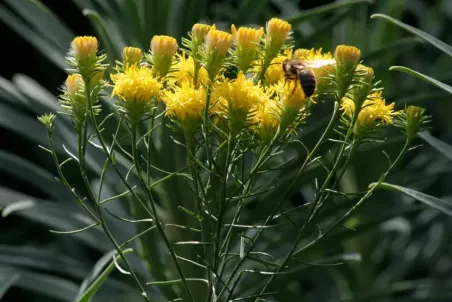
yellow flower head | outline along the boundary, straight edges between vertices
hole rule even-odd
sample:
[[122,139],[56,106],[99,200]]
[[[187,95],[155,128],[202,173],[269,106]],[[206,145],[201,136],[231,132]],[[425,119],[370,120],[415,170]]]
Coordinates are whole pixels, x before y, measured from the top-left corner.
[[132,65],[127,67],[124,72],[110,75],[114,85],[112,96],[116,95],[122,100],[129,102],[137,102],[146,103],[151,101],[154,96],[157,96],[162,86],[162,84],[154,77],[151,69],[145,66]]
[[232,35],[226,32],[214,29],[213,29],[209,31],[208,32],[205,38],[206,49],[207,53],[214,52],[218,53],[218,55],[222,56],[226,56],[227,53],[232,43]]
[[302,109],[307,103],[307,99],[303,90],[300,84],[297,79],[293,80],[289,80],[280,82],[276,84],[276,88],[278,92],[280,100],[284,108]]
[[254,108],[256,108],[268,97],[260,85],[256,85],[252,79],[246,79],[245,75],[240,71],[237,78],[233,80],[225,79],[217,83],[214,88],[213,99],[218,101],[214,109],[221,112],[224,112],[229,110],[242,112],[246,114]]
[[125,47],[122,52],[122,59],[124,64],[126,65],[130,65],[139,64],[141,61],[143,54],[142,50],[138,48],[134,47]]
[[77,59],[81,61],[86,61],[91,59],[95,57],[98,50],[98,42],[96,38],[91,36],[79,36],[74,39],[71,44],[71,48]]
[[279,126],[280,122],[281,107],[277,101],[269,98],[264,100],[264,102],[258,107],[255,118],[258,132],[262,140],[267,141],[271,140],[275,134]]
[[359,48],[352,46],[342,45],[340,45],[336,47],[335,54],[335,58],[338,64],[341,65],[353,66],[357,64],[358,64],[359,60],[360,60],[361,52]]
[[231,27],[232,36],[235,43],[242,51],[253,52],[257,51],[259,42],[262,37],[264,33],[264,30],[261,26],[260,30],[248,27],[241,27],[237,30],[234,24]]
[[[187,82],[193,86],[194,77],[195,69],[194,59],[190,56],[187,57],[183,52],[178,58],[177,62],[174,66],[175,72],[171,74],[176,78],[179,85],[182,83]],[[207,84],[208,80],[208,75],[207,71],[205,67],[201,66],[198,72],[198,79],[196,85],[197,88],[201,84]]]
[[283,20],[276,18],[271,18],[273,19],[269,20],[266,26],[266,30],[267,36],[268,37],[273,41],[278,43],[282,45],[285,41],[288,35],[291,30],[291,25],[287,22]]
[[[358,116],[355,127],[355,134],[359,135],[372,130],[378,125],[385,125],[392,124],[393,118],[399,114],[399,111],[394,111],[394,102],[386,106],[384,98],[381,95],[381,91],[370,94],[367,100],[363,104],[359,113],[358,112]],[[355,111],[355,105],[352,99],[344,97],[341,104],[341,108],[344,112],[344,114],[350,118],[352,117]]]
[[210,25],[197,23],[193,25],[191,32],[192,38],[194,38],[198,40],[203,41],[205,37],[210,30],[214,30],[216,29],[215,25]]
[[68,76],[65,82],[65,90],[66,92],[69,97],[73,97],[82,90],[84,89],[84,82],[80,74],[75,73]]
[[166,115],[176,118],[179,122],[184,122],[187,120],[192,121],[196,120],[201,121],[201,114],[206,105],[206,101],[207,93],[203,87],[196,89],[185,80],[180,87],[175,87],[173,91],[164,91],[162,99],[166,106]]
[[[290,49],[286,49],[283,55],[278,56],[272,60],[269,66],[266,71],[265,76],[265,81],[267,85],[271,85],[275,84],[279,81],[284,79],[284,72],[282,68],[282,62],[287,59],[290,59],[292,56],[292,50]],[[257,68],[256,73],[260,72]],[[258,68],[260,69],[260,65]]]

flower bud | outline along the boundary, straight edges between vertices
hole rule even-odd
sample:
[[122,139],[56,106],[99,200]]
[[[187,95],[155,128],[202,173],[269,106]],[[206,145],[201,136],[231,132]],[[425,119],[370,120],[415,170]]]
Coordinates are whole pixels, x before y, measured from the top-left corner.
[[406,135],[408,140],[411,141],[419,131],[420,133],[429,121],[429,117],[425,115],[425,109],[417,106],[408,106],[399,116],[395,123],[395,126],[402,129],[402,130]]
[[39,121],[40,122],[50,131],[54,130],[53,129],[54,123],[53,125],[55,118],[56,120],[56,115],[52,113],[48,114],[44,114],[40,116],[37,117]]
[[72,118],[74,122],[74,125],[77,129],[85,121],[86,117],[87,110],[86,91],[85,82],[80,74],[75,73],[68,76],[63,87],[63,93],[60,97],[59,100],[62,107]]
[[122,52],[122,59],[124,66],[139,64],[141,61],[143,54],[142,50],[138,48],[134,47],[125,47]]
[[210,78],[214,79],[223,65],[225,58],[232,43],[232,35],[223,31],[217,30],[210,30],[207,34],[205,38],[205,47],[206,51],[205,58],[205,62]]
[[214,30],[216,29],[215,25],[210,25],[197,23],[193,25],[191,33],[192,39],[194,39],[198,40],[202,42],[210,30]]
[[364,65],[360,64],[356,67],[355,74],[355,84],[352,84],[347,95],[352,98],[357,108],[360,108],[372,90],[372,82],[374,78],[374,73],[373,69]]
[[236,58],[238,67],[240,71],[246,72],[256,57],[258,50],[259,44],[264,32],[263,28],[258,29],[260,30],[246,27],[241,27],[237,30],[234,24],[231,27],[232,36],[236,46],[235,53]]
[[151,47],[152,61],[154,69],[160,77],[164,77],[168,73],[172,63],[173,58],[178,48],[176,39],[172,37],[166,36],[154,36],[151,41]]
[[68,58],[68,63],[76,67],[81,75],[85,80],[90,78],[95,70],[101,68],[100,63],[105,57],[98,58],[96,55],[98,50],[98,42],[95,37],[87,36],[80,37],[76,37],[71,43],[71,47]]
[[357,47],[344,45],[339,45],[338,47],[337,45],[335,52],[335,56],[334,56],[337,63],[339,65],[355,66],[359,62],[361,54],[361,51]]
[[286,40],[291,29],[291,25],[287,22],[283,20],[277,18],[273,18],[266,24],[266,40],[267,38],[266,47],[266,52],[268,52],[270,57],[274,57],[280,50],[284,44]]

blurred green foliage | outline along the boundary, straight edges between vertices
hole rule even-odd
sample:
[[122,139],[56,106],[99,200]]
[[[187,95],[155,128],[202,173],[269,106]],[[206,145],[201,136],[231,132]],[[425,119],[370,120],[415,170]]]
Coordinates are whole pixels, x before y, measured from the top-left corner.
[[[373,67],[377,78],[383,82],[385,98],[402,106],[407,103],[425,107],[433,117],[432,134],[422,137],[435,148],[426,146],[413,150],[389,182],[441,198],[446,202],[450,200],[451,150],[434,136],[447,143],[452,141],[450,91],[406,74],[388,70],[393,65],[406,66],[447,84],[451,80],[450,55],[434,47],[419,36],[410,34],[391,23],[369,18],[372,13],[382,13],[412,25],[452,45],[449,28],[452,24],[452,2],[448,0],[425,1],[415,0],[346,0],[304,9],[311,1],[271,0],[219,1],[197,0],[76,0],[65,2],[63,16],[75,14],[77,18],[63,18],[38,0],[5,0],[0,6],[0,20],[15,33],[11,40],[27,50],[20,53],[10,53],[6,59],[23,67],[22,73],[32,74],[34,78],[22,74],[0,79],[0,206],[4,208],[0,238],[0,296],[6,301],[73,301],[82,282],[89,284],[90,278],[112,258],[105,256],[112,248],[102,233],[96,229],[70,237],[48,233],[48,229],[71,230],[86,225],[86,219],[70,196],[54,178],[55,170],[51,161],[36,145],[47,145],[45,132],[36,119],[37,114],[59,111],[55,87],[64,81],[64,57],[70,42],[76,34],[96,34],[110,59],[118,58],[122,46],[131,45],[147,49],[152,35],[167,34],[180,38],[198,21],[216,23],[220,28],[228,29],[230,25],[263,24],[271,17],[278,16],[292,22],[297,47],[332,49],[339,44],[351,44],[360,47],[366,64]],[[403,194],[381,191],[365,204],[345,225],[326,240],[303,254],[306,264],[299,267],[293,275],[279,277],[273,288],[284,288],[278,301],[450,301],[452,297],[450,290],[452,265],[449,255],[451,243],[447,233],[452,223],[450,217]],[[380,147],[370,146],[358,155],[341,183],[342,191],[356,191],[375,179],[388,163]],[[132,283],[117,272],[113,272],[93,301],[130,301],[136,298]],[[277,232],[268,231],[265,249],[274,249],[284,256],[287,248],[279,239],[293,237],[296,230],[285,228]],[[304,204],[312,191],[317,170],[313,169],[300,183],[291,200],[296,205]],[[321,214],[322,223],[330,221],[354,202],[337,197]],[[326,120],[323,115],[325,103],[320,105],[311,118],[312,126],[303,133],[303,139],[309,143]],[[56,137],[70,149],[75,145],[68,120],[60,120]],[[161,192],[162,201],[179,200],[183,184],[169,183]],[[136,232],[131,226],[111,219],[111,227],[117,236],[131,237]],[[268,200],[257,200],[249,206],[248,215],[262,215],[273,197],[267,196]],[[103,163],[96,152],[91,152],[88,159],[93,179],[97,178]],[[118,203],[112,203],[109,210],[127,217],[127,209]],[[77,186],[80,181],[76,166],[67,166],[68,175],[73,170],[71,182]],[[141,275],[150,278],[136,256],[131,262]],[[398,149],[401,141],[388,141],[386,147],[389,151]],[[257,281],[250,277],[240,285],[245,290]],[[110,179],[110,192],[117,192],[114,179]],[[162,158],[164,166],[171,166],[171,158]],[[58,5],[48,1],[49,7]],[[328,265],[339,262],[343,265]]]

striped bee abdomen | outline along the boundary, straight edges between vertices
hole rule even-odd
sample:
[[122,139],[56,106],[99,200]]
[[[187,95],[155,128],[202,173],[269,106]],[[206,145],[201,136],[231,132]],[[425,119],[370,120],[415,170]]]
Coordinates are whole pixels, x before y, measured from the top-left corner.
[[308,99],[310,97],[314,94],[316,87],[316,80],[314,75],[313,72],[306,69],[302,69],[304,70],[298,70],[298,78],[305,95]]

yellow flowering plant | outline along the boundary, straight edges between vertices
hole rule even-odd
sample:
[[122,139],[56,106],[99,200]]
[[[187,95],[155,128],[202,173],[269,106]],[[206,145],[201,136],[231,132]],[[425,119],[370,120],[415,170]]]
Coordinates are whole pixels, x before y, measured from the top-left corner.
[[[123,48],[122,61],[111,68],[104,63],[106,56],[99,53],[97,38],[91,37],[76,37],[66,58],[73,71],[62,88],[61,107],[72,119],[78,140],[77,155],[68,152],[68,158],[62,159],[55,151],[53,138],[55,115],[44,115],[38,119],[48,128],[49,150],[57,168],[58,178],[93,221],[92,225],[69,233],[85,232],[92,228],[102,228],[115,250],[113,263],[121,273],[128,275],[144,301],[152,301],[156,296],[173,301],[233,301],[246,300],[263,301],[265,297],[272,296],[277,300],[278,291],[269,291],[274,281],[300,265],[300,258],[308,248],[320,242],[369,198],[407,151],[414,136],[427,122],[424,109],[410,106],[403,111],[395,108],[401,105],[385,101],[382,87],[376,84],[373,69],[361,63],[360,50],[354,46],[338,45],[333,54],[320,49],[294,49],[290,39],[291,25],[286,21],[274,18],[267,22],[266,29],[231,26],[232,33],[218,30],[215,25],[195,24],[180,48],[175,37],[153,36],[148,52],[134,47]],[[406,143],[375,184],[366,191],[353,193],[359,197],[354,205],[334,221],[330,221],[318,235],[314,230],[320,211],[337,194],[351,194],[338,191],[338,186],[352,158],[365,142],[378,143],[390,133],[384,130],[394,125],[402,130]],[[315,191],[300,221],[292,221],[289,214],[299,211],[286,200],[302,175],[316,165],[324,166],[325,172],[315,180]],[[303,140],[303,135],[314,121],[311,115],[319,104],[330,107],[331,113],[321,135],[311,144]],[[292,246],[286,254],[276,253],[272,247],[265,249],[265,236],[274,229],[289,226],[295,229],[294,237],[280,239],[282,244]],[[105,162],[100,183],[95,189],[89,177],[86,150],[91,147],[102,151]],[[121,242],[109,227],[106,213],[135,227],[137,235]],[[78,192],[71,185],[62,168],[69,161],[77,162],[85,188]],[[183,179],[187,189],[179,200],[164,200],[158,197],[172,194],[161,185],[175,180]],[[153,277],[146,279],[134,269],[128,254],[134,244],[146,270]],[[107,203],[121,203],[128,208],[132,219],[120,217],[104,210]],[[105,197],[101,192],[104,181],[111,181],[125,189],[122,193]],[[244,214],[244,208],[258,206],[266,209],[265,217]],[[247,289],[247,275],[259,276],[259,286]],[[160,166],[161,158],[169,157],[174,169],[169,171]],[[172,153],[161,150],[182,149],[184,156],[171,158]],[[115,104],[113,113],[102,116],[102,107]],[[107,123],[114,123],[116,131],[108,134],[103,127]],[[260,196],[271,196],[266,204],[259,204]],[[281,178],[288,178],[284,186],[278,186]],[[115,175],[114,180],[107,178],[111,170]],[[296,157],[288,160],[286,155],[295,153]]]

